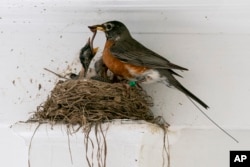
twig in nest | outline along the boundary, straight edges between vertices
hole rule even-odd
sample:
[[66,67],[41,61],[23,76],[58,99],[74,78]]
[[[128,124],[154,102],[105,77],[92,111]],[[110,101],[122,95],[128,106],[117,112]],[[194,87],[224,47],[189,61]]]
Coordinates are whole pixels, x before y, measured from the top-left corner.
[[[85,143],[85,157],[87,161],[89,167],[93,167],[93,163],[94,151],[93,153],[94,148],[94,144],[91,138],[89,138],[89,136],[92,126],[92,124],[90,124],[85,130],[84,145]],[[88,156],[89,141],[91,142],[92,150],[91,156],[92,160],[91,164],[90,161],[90,160]]]
[[[167,162],[167,167],[170,167],[170,159],[169,144],[169,140],[167,132],[167,126],[166,126],[159,124],[156,123],[158,126],[162,128],[163,132],[163,147],[162,154],[163,162],[162,167],[166,166],[165,165],[165,155],[167,156],[167,160],[168,164]],[[167,146],[166,143],[166,138],[167,140]]]
[[98,166],[102,167],[106,167],[106,163],[107,149],[107,145],[105,136],[102,128],[102,124],[100,123],[96,123],[95,126],[95,136],[97,144],[97,156]]
[[30,157],[31,147],[34,136],[41,124],[42,123],[39,123],[33,133],[29,144],[28,153],[28,167],[30,167]]
[[52,71],[46,68],[43,69],[59,77],[60,78],[67,79],[69,78],[66,78],[66,77]]
[[70,133],[69,126],[67,126],[67,133],[68,141],[68,145],[70,156],[72,166],[73,164],[73,159],[71,150],[70,141],[70,135],[69,137]]

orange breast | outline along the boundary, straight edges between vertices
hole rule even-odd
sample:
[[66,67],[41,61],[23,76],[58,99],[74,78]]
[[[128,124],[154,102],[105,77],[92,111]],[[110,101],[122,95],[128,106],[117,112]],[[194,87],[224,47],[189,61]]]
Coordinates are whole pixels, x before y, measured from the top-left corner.
[[132,79],[146,71],[148,69],[145,67],[132,65],[128,63],[125,63],[121,61],[112,55],[110,51],[110,47],[113,45],[113,41],[108,41],[110,40],[106,41],[105,47],[104,49],[102,59],[103,57],[103,61],[105,64],[109,69],[112,72],[116,75],[120,76],[126,79]]

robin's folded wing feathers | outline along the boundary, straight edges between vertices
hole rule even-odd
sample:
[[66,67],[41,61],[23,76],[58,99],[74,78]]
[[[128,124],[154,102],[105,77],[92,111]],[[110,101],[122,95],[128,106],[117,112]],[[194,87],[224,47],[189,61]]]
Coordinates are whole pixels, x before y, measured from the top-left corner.
[[110,49],[111,53],[117,58],[124,62],[135,65],[140,66],[144,66],[150,68],[169,69],[187,70],[189,70],[185,68],[171,63],[166,59],[162,57],[156,53],[148,49],[141,44],[135,40],[133,38],[133,42],[130,42],[125,40],[121,42],[116,42]]

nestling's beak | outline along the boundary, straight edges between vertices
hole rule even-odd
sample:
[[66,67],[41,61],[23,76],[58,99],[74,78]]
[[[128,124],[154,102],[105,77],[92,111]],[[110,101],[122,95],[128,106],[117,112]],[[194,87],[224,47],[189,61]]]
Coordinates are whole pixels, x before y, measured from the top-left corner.
[[93,32],[97,31],[97,30],[101,31],[105,31],[105,27],[102,25],[95,25],[91,26],[88,26],[89,29]]

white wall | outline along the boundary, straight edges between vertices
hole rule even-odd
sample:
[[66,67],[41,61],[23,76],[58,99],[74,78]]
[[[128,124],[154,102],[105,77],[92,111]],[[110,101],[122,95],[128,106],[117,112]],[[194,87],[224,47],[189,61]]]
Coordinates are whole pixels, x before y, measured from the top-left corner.
[[[149,93],[154,98],[155,104],[153,110],[156,115],[162,115],[174,127],[185,127],[181,130],[174,130],[178,134],[178,139],[171,147],[172,158],[171,162],[173,167],[186,166],[228,166],[229,150],[234,149],[248,149],[250,145],[249,101],[250,97],[249,78],[250,70],[249,63],[250,47],[250,3],[245,0],[222,0],[156,1],[94,1],[39,0],[35,1],[1,0],[0,5],[0,66],[1,70],[0,99],[1,108],[0,113],[0,136],[1,157],[7,157],[0,161],[1,166],[26,166],[27,156],[27,148],[24,144],[23,140],[13,134],[8,127],[18,121],[26,120],[41,102],[45,100],[58,78],[42,69],[45,67],[62,74],[72,71],[77,71],[81,68],[78,59],[79,49],[84,45],[87,39],[91,34],[86,26],[112,20],[120,20],[126,24],[134,37],[148,47],[175,63],[188,68],[188,72],[181,73],[184,78],[179,81],[208,104],[210,108],[207,112],[211,117],[238,139],[240,143],[236,143],[223,134],[202,115],[184,95],[177,91],[158,84],[145,86]],[[103,34],[99,33],[94,45],[102,47],[105,40]],[[11,161],[12,157],[16,157],[16,161]],[[43,87],[38,90],[39,83]],[[102,55],[100,50],[98,56]]]

